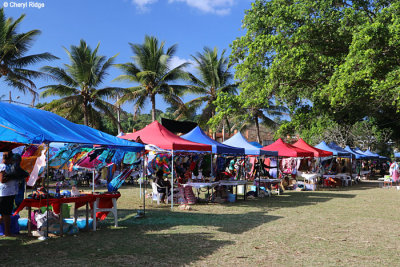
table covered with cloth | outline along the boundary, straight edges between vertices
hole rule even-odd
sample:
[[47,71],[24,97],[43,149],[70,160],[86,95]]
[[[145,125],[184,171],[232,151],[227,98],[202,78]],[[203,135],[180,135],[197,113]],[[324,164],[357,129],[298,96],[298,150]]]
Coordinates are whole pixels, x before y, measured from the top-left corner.
[[[97,197],[100,199],[98,208],[109,208],[113,206],[112,199],[114,198],[118,199],[121,196],[120,193],[106,193],[104,194],[85,194],[78,196],[74,197],[60,198],[49,198],[49,203],[53,208],[54,213],[59,214],[60,212],[60,208],[61,204],[66,203],[75,203],[75,210],[83,206],[88,203],[90,204],[91,208],[93,208],[93,204]],[[31,199],[27,198],[29,199],[24,199],[14,214],[19,213],[23,208],[28,207],[33,207],[38,208],[42,207],[47,206],[47,199]],[[96,212],[96,218],[103,220],[107,217],[108,212]]]

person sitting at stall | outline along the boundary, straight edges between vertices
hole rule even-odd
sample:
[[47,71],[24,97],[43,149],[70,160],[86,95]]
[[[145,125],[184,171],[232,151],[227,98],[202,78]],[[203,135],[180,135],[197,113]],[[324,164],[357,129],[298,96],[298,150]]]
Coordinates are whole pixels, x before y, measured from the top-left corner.
[[159,193],[163,193],[163,194],[160,200],[163,202],[165,202],[165,197],[167,197],[167,188],[169,193],[170,192],[171,186],[170,182],[168,180],[164,180],[164,173],[162,170],[158,170],[156,173],[156,177],[154,182],[157,184],[157,192]]

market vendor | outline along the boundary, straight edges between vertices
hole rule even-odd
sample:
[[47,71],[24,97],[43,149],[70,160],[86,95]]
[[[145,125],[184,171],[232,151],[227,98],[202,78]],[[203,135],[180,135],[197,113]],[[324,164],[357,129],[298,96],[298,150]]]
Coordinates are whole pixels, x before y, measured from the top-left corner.
[[[161,201],[164,202],[168,192],[170,192],[171,186],[170,182],[167,180],[166,182],[164,179],[164,173],[162,170],[158,170],[156,173],[156,177],[155,182],[157,185],[157,189],[158,193],[163,193],[162,198],[161,196]],[[168,191],[167,190],[168,188]]]
[[[19,167],[20,161],[20,157],[13,157],[13,153],[11,151],[7,152],[3,152],[3,156],[2,163],[0,163],[0,212],[1,216],[0,218],[0,222],[4,223],[4,236],[11,236],[11,216],[14,203],[15,196],[17,195],[19,186],[19,181],[27,177],[28,174],[23,170]],[[12,160],[15,159],[15,161]]]

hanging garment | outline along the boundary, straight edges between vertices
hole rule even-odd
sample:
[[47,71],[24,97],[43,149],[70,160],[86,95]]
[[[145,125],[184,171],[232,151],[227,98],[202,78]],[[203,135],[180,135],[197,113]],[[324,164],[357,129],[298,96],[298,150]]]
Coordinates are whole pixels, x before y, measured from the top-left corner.
[[111,180],[111,181],[108,185],[108,192],[114,192],[118,190],[122,185],[126,179],[130,176],[135,167],[135,165],[132,165],[127,168],[121,173],[117,176]]
[[128,165],[132,164],[137,160],[137,156],[136,152],[127,152],[124,157],[123,163]]
[[40,157],[38,157],[36,161],[33,169],[28,179],[27,184],[29,186],[34,186],[39,177],[39,173],[41,168],[45,166],[46,166],[46,155],[47,149],[43,149]]

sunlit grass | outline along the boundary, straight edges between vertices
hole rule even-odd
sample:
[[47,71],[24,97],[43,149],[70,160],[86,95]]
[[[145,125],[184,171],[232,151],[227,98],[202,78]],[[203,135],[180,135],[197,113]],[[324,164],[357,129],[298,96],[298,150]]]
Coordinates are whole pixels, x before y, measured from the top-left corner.
[[146,202],[146,217],[142,219],[135,219],[136,211],[143,208],[137,187],[124,187],[120,190],[122,195],[118,202],[119,214],[119,227],[114,229],[112,217],[100,223],[100,230],[95,232],[82,232],[77,235],[51,239],[42,242],[24,235],[18,238],[0,239],[1,264],[47,265],[65,264],[82,265],[189,265],[240,266],[254,264],[258,266],[283,265],[322,266],[368,266],[399,265],[398,249],[400,245],[400,234],[396,232],[396,225],[400,218],[400,208],[398,204],[400,192],[395,189],[382,189],[374,182],[364,182],[350,188],[312,192],[302,192],[286,191],[284,195],[225,204],[206,204],[194,205],[191,211],[170,210],[169,205]]

